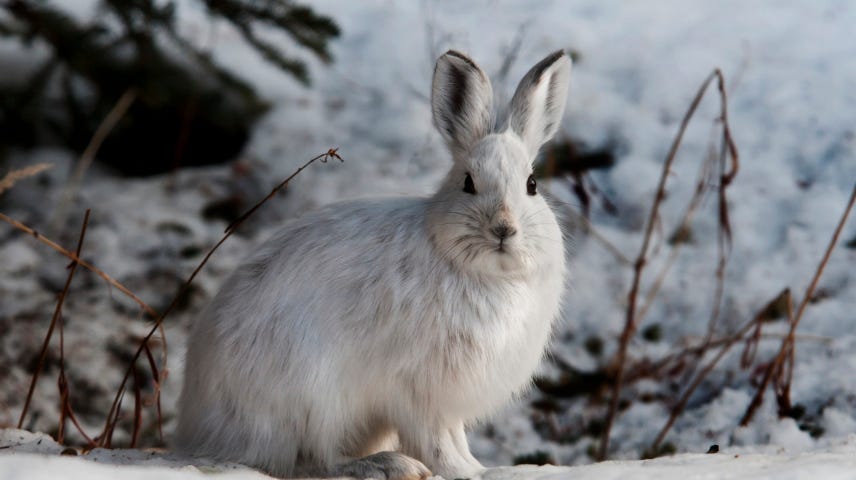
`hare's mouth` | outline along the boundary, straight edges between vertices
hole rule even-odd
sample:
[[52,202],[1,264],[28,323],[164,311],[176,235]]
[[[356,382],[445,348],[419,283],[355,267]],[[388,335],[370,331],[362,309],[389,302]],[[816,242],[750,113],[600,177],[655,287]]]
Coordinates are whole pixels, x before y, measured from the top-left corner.
[[506,238],[495,243],[493,248],[493,252],[498,255],[504,257],[515,256],[520,253],[519,249],[519,245],[514,242],[507,240]]
[[506,241],[496,246],[493,251],[495,266],[501,271],[506,273],[526,271],[526,262],[524,256],[519,248]]
[[504,256],[516,256],[521,254],[521,247],[517,242],[511,242],[507,241],[501,241],[496,245],[495,250],[496,254]]
[[507,254],[508,252],[508,247],[507,242],[506,244],[504,240],[500,240],[499,243],[496,248],[496,252],[500,253],[501,254]]

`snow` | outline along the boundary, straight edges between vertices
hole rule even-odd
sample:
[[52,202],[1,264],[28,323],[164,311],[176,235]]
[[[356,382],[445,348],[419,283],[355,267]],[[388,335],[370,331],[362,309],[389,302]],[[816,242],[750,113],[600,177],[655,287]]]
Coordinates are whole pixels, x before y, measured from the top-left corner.
[[[317,0],[312,6],[335,17],[344,34],[332,47],[336,62],[328,67],[308,58],[314,83],[308,90],[264,63],[222,23],[210,24],[196,2],[179,2],[182,32],[208,47],[220,61],[251,79],[275,106],[258,127],[241,162],[246,172],[216,166],[148,179],[115,179],[91,167],[66,227],[55,234],[65,246],[73,245],[84,207],[94,208],[83,254],[158,309],[164,306],[201,257],[221,236],[226,223],[202,219],[198,213],[211,202],[239,192],[255,200],[310,157],[337,146],[346,163],[317,164],[300,174],[286,194],[265,205],[242,234],[231,237],[202,272],[186,309],[174,313],[168,322],[169,376],[163,390],[167,444],[180,385],[185,326],[240,258],[285,219],[334,200],[372,195],[429,193],[450,163],[431,121],[427,98],[434,59],[449,47],[468,52],[494,79],[498,98],[507,98],[526,69],[556,48],[576,51],[568,108],[559,136],[593,148],[614,147],[617,165],[591,177],[620,211],[615,217],[594,203],[591,220],[598,232],[629,258],[635,258],[661,166],[683,114],[702,80],[718,65],[726,75],[731,126],[741,154],[741,169],[728,195],[734,238],[719,331],[726,332],[747,320],[787,286],[799,303],[856,181],[856,135],[852,120],[856,105],[856,44],[852,40],[856,4],[845,0],[818,2],[665,0],[635,3],[595,0],[514,2],[501,0],[416,2]],[[737,425],[758,384],[752,370],[773,356],[788,328],[783,319],[766,323],[754,366],[740,368],[741,344],[728,354],[692,398],[666,439],[680,455],[637,462],[668,418],[668,401],[678,396],[688,379],[640,382],[625,389],[629,399],[651,396],[654,402],[633,401],[616,419],[610,455],[620,461],[589,465],[596,438],[587,428],[605,416],[602,399],[558,399],[561,411],[548,415],[530,405],[544,396],[535,391],[469,434],[473,451],[486,465],[509,465],[516,456],[542,451],[569,467],[494,469],[485,478],[621,477],[760,478],[853,477],[856,424],[856,249],[837,247],[797,333],[792,402],[805,410],[801,418],[779,418],[771,391],[749,426]],[[40,346],[67,263],[47,248],[2,226],[0,232],[0,365],[19,365],[0,375],[0,425],[15,424],[31,373],[21,366]],[[130,350],[146,327],[136,306],[92,275],[79,271],[65,309],[69,373],[88,409],[80,418],[89,432],[98,430],[122,372],[112,351]],[[631,271],[584,231],[572,231],[572,282],[552,353],[582,372],[602,370],[614,353],[623,322]],[[663,338],[657,342],[633,339],[630,359],[658,358],[699,340],[706,332],[716,269],[716,202],[708,200],[693,223],[693,243],[686,245],[641,326],[659,325]],[[26,180],[4,195],[1,210],[45,233],[74,159],[67,151],[41,149],[14,155],[12,166],[48,161],[56,165],[39,182]],[[687,133],[668,181],[659,240],[670,234],[694,188],[699,161],[707,154],[718,110],[715,88],[710,90]],[[0,478],[117,475],[110,467],[78,458],[30,456],[18,448],[0,451]],[[56,425],[56,375],[49,370],[36,389],[30,430],[52,431]],[[122,475],[164,474],[184,478],[216,465],[163,470],[134,457]],[[660,240],[659,253],[646,270],[642,291],[647,292],[670,247]],[[578,203],[563,180],[553,181],[549,188],[572,211]],[[517,38],[521,46],[506,78],[495,78]],[[598,356],[585,349],[587,339],[599,339],[604,347]],[[850,219],[841,243],[856,238],[856,221]],[[563,439],[547,433],[550,421],[569,432]],[[539,373],[557,379],[557,367],[546,361]],[[698,455],[717,442],[723,454]],[[127,442],[127,432],[119,431],[117,442]],[[146,441],[158,443],[150,428]]]
[[159,478],[176,479],[198,478],[215,473],[225,478],[246,479],[271,478],[241,465],[208,461],[203,459],[187,459],[165,451],[129,449],[94,449],[83,454],[58,444],[50,437],[44,434],[12,429],[0,430],[0,446],[5,452],[0,456],[0,479],[7,480],[22,478],[114,478],[119,475],[129,478],[151,478],[152,473],[157,473]]
[[[812,476],[825,479],[852,478],[856,463],[856,434],[847,438],[822,447],[795,454],[783,450],[769,451],[762,449],[726,449],[714,454],[684,454],[650,460],[636,461],[610,461],[586,466],[568,467],[523,465],[514,467],[490,468],[477,478],[484,480],[555,480],[572,478],[576,480],[604,480],[625,478],[661,480],[710,479],[803,479]],[[133,479],[159,478],[181,480],[208,478],[213,474],[222,479],[247,480],[273,478],[239,465],[217,464],[198,459],[183,459],[173,454],[157,451],[95,449],[85,454],[57,455],[63,448],[45,435],[16,430],[0,430],[0,447],[11,445],[10,451],[0,456],[0,480],[32,480],[62,478],[78,478],[90,480],[113,479],[120,475],[124,478]]]

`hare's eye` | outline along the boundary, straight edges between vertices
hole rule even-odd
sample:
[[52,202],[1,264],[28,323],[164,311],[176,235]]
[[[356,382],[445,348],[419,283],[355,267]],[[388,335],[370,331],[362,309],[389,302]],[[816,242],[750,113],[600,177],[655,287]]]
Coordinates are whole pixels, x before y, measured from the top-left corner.
[[464,189],[463,191],[470,194],[476,194],[476,192],[473,180],[470,174],[468,172],[466,175]]
[[536,180],[535,180],[533,175],[530,175],[527,180],[527,191],[528,195],[532,196],[536,195],[537,190],[536,189],[537,185]]

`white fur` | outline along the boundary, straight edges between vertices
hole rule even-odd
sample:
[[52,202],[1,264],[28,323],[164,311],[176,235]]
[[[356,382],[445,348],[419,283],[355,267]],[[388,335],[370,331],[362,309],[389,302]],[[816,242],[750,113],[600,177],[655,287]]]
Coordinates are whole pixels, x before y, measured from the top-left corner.
[[[185,384],[180,401],[177,446],[187,452],[251,464],[277,475],[355,473],[376,471],[347,467],[371,464],[390,477],[422,474],[396,454],[379,454],[354,465],[353,460],[395,447],[447,479],[476,475],[483,468],[469,452],[463,427],[489,415],[526,388],[542,355],[560,306],[565,276],[563,239],[554,215],[541,194],[528,196],[526,185],[534,160],[533,139],[549,140],[545,125],[559,125],[568,88],[548,88],[556,74],[566,83],[571,61],[556,53],[542,75],[524,77],[512,103],[509,127],[491,134],[490,84],[482,71],[463,55],[452,51],[438,59],[431,98],[435,123],[449,144],[455,161],[446,180],[433,197],[348,202],[331,205],[289,223],[236,270],[192,327],[188,345]],[[489,231],[500,222],[513,227],[517,233],[501,241]],[[466,174],[471,174],[477,194],[463,192]]]

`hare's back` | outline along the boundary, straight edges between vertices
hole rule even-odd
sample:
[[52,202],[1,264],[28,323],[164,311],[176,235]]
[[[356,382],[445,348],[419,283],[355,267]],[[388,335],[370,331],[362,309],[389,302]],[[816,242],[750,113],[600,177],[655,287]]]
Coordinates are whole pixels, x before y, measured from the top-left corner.
[[360,305],[376,302],[380,291],[395,287],[386,283],[394,282],[395,269],[416,268],[408,265],[428,261],[431,249],[424,226],[424,200],[416,198],[395,198],[378,200],[363,200],[331,204],[288,223],[268,240],[239,268],[227,289],[242,297],[238,302],[246,305],[248,296],[254,298],[254,304],[281,317],[300,319],[330,315],[341,319],[343,307],[352,311]]
[[[335,203],[305,215],[287,224],[262,245],[256,254],[251,257],[248,263],[265,264],[285,280],[294,279],[299,276],[306,282],[323,273],[335,274],[338,278],[348,273],[366,274],[398,255],[403,255],[414,249],[424,248],[427,244],[424,226],[424,200],[411,198],[393,198],[355,201]],[[302,268],[306,270],[284,272],[294,268]]]

